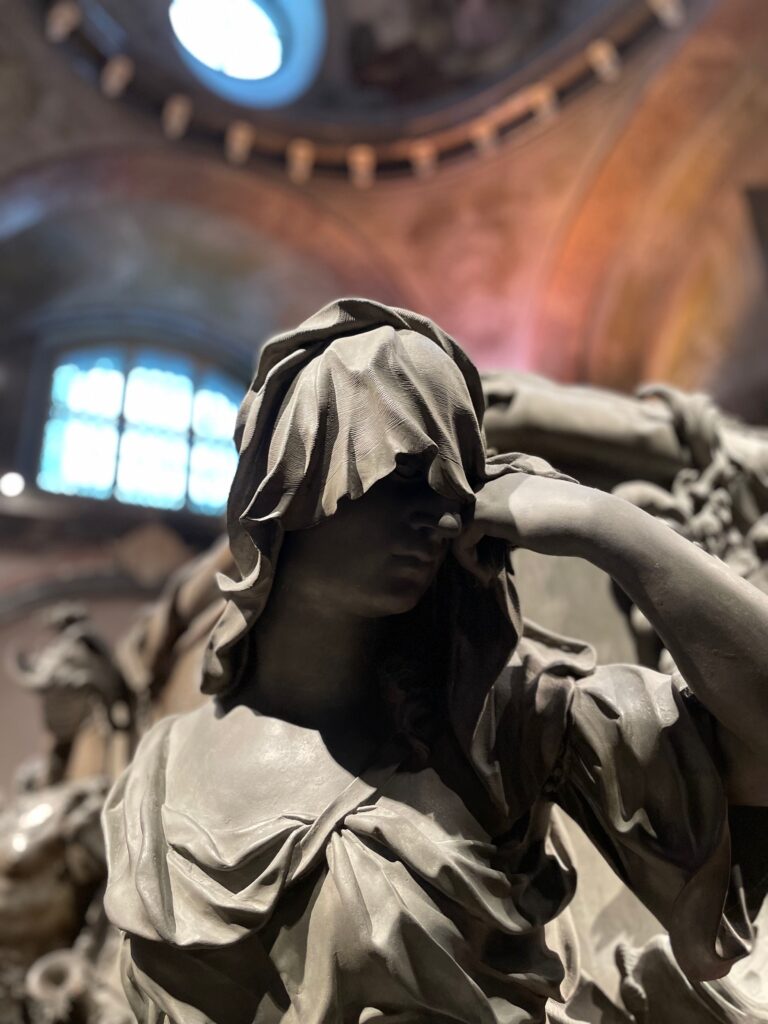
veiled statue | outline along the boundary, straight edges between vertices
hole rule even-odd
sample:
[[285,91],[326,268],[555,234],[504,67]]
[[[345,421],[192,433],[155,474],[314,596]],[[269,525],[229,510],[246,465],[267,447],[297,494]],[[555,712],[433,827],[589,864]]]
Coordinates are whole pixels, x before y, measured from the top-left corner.
[[[141,1022],[334,1024],[338,1022],[509,1024],[533,1022],[704,1020],[707,986],[749,954],[766,873],[749,840],[768,790],[768,597],[731,567],[660,518],[613,494],[577,482],[534,455],[488,453],[483,430],[484,397],[477,371],[456,343],[429,319],[356,298],[338,301],[266,346],[237,422],[239,463],[227,506],[232,572],[218,578],[224,605],[207,643],[201,684],[209,698],[194,710],[161,718],[147,733],[107,800],[103,816],[109,871],[104,907],[122,936],[121,970],[130,1007]],[[647,959],[623,956],[623,1005],[601,993],[579,965],[579,941],[565,911],[578,883],[556,807],[566,812],[667,931],[674,969],[702,1012],[646,993]],[[539,627],[522,616],[511,562],[514,549],[585,559],[607,573],[661,639],[670,671],[631,665],[597,665],[591,646]],[[757,1004],[745,1015],[710,1019],[766,1020]]]

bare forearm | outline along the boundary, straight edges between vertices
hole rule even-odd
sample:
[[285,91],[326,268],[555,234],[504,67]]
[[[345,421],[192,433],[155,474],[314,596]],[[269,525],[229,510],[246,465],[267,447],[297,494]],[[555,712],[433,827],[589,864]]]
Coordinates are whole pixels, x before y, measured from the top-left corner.
[[607,572],[646,615],[668,648],[687,683],[717,720],[729,795],[733,803],[768,804],[768,598],[721,563],[675,533],[669,527],[621,499],[573,482],[515,474],[489,481],[478,494],[473,519],[454,543],[454,553],[462,565],[488,583],[493,571],[479,562],[476,544],[486,534],[543,554],[582,557]]
[[585,549],[581,554],[609,573],[651,622],[672,655],[687,683],[725,729],[758,753],[768,754],[768,598],[725,566],[658,521],[623,500],[606,495],[597,500],[583,543]]

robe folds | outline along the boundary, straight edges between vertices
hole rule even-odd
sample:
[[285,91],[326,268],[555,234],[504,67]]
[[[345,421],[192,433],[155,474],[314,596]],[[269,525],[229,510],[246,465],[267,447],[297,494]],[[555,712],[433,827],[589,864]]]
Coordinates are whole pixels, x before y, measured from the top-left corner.
[[418,768],[400,742],[415,739],[398,723],[393,740],[361,771],[336,762],[315,732],[257,714],[237,699],[258,664],[256,625],[269,600],[285,531],[312,528],[394,471],[403,457],[419,460],[428,485],[470,514],[477,494],[491,480],[514,473],[561,476],[542,460],[514,453],[488,457],[482,427],[484,398],[476,368],[452,338],[424,316],[364,299],[340,299],[264,347],[234,433],[240,457],[228,501],[227,522],[235,575],[218,579],[225,606],[208,642],[200,685],[214,699],[197,711],[159,721],[147,735],[107,801],[104,814],[109,866],[105,904],[110,920],[124,932],[123,982],[139,1022],[190,1024],[426,1024],[519,1024],[568,1019],[567,1001],[579,984],[579,960],[567,942],[562,956],[548,943],[548,925],[562,919],[576,882],[566,843],[551,815],[557,803],[577,821],[615,869],[668,930],[678,964],[694,980],[720,977],[750,946],[745,915],[723,915],[731,877],[725,798],[705,715],[680,680],[631,666],[596,668],[590,647],[523,623],[507,544],[496,539],[484,547],[494,580],[485,588],[448,556],[420,605],[435,630],[423,646],[445,656],[439,714]]
[[[677,961],[691,980],[717,978],[750,949],[747,917],[722,913],[731,881],[726,801],[708,736],[707,717],[679,679],[629,665],[596,667],[591,648],[526,623],[524,635],[483,701],[467,742],[459,745],[451,729],[435,741],[428,763],[409,771],[392,745],[359,776],[333,761],[316,733],[256,714],[242,705],[224,713],[214,700],[197,711],[162,720],[144,737],[133,763],[116,784],[103,812],[110,868],[106,907],[110,918],[125,934],[122,976],[138,1021],[231,1024],[334,1024],[338,1022],[509,1024],[571,1019],[556,1009],[580,981],[577,957],[562,958],[548,944],[544,928],[566,907],[576,882],[566,845],[550,817],[556,803],[573,816],[611,865],[667,929]],[[284,747],[292,742],[298,751],[295,771]],[[302,756],[311,764],[311,783],[301,771]]]

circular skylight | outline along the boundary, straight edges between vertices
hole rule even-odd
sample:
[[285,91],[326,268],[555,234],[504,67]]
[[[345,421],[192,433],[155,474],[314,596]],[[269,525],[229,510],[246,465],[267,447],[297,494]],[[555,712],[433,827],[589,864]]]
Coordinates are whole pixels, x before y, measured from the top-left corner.
[[253,0],[172,0],[169,10],[171,24],[178,41],[194,58],[210,69],[233,79],[252,81],[266,79],[277,73],[283,62],[283,46],[277,26],[261,5]]
[[327,32],[324,0],[225,0],[171,0],[168,8],[170,29],[180,56],[199,81],[218,96],[237,104],[255,108],[274,108],[293,103],[309,89],[317,76],[325,55]]

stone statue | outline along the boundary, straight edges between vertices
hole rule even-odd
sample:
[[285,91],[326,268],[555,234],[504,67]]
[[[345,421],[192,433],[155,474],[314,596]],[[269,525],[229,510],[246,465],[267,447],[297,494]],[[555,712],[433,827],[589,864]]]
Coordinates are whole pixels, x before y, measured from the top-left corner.
[[[237,572],[219,581],[225,604],[208,642],[201,688],[212,698],[195,711],[163,719],[150,729],[108,799],[103,814],[110,874],[104,906],[125,937],[121,958],[126,995],[138,1020],[188,1022],[445,1022],[631,1021],[645,1012],[642,965],[625,958],[624,1006],[609,1000],[578,969],[578,937],[560,923],[576,882],[566,840],[552,814],[554,804],[569,813],[666,929],[681,976],[693,987],[721,977],[751,950],[753,912],[762,895],[760,872],[729,825],[728,803],[763,823],[768,781],[768,596],[668,525],[615,495],[581,485],[532,455],[487,455],[482,432],[483,397],[477,372],[457,344],[426,318],[363,300],[342,300],[266,347],[238,420],[239,464],[227,508],[230,545]],[[522,618],[509,557],[514,548],[587,559],[610,575],[661,637],[679,671],[669,675],[630,665],[597,667],[589,645],[550,633]],[[683,1020],[675,1005],[656,1002],[653,1024]]]
[[[16,776],[17,791],[0,809],[0,1019],[6,1024],[128,1024],[131,1015],[113,970],[116,933],[104,916],[103,901],[106,866],[100,816],[110,780],[108,771],[116,762],[108,756],[118,738],[123,739],[120,768],[128,762],[133,740],[135,699],[108,647],[89,623],[87,611],[77,604],[59,604],[50,609],[46,624],[54,637],[32,654],[17,652],[11,666],[18,683],[41,698],[45,724],[52,741],[48,756],[23,763]],[[71,758],[78,739],[96,720],[103,773],[77,778]]]
[[94,717],[100,718],[106,747],[115,733],[123,733],[129,740],[129,756],[135,716],[135,699],[111,653],[89,624],[87,611],[78,604],[60,604],[50,610],[48,624],[54,635],[52,640],[39,651],[31,655],[18,652],[12,670],[17,682],[26,689],[39,695],[42,699],[45,725],[52,738],[52,748],[43,765],[22,766],[19,781],[21,788],[35,788],[39,785],[54,785],[66,778],[75,739],[85,723]]
[[[586,477],[664,521],[683,536],[722,560],[754,585],[768,593],[768,432],[729,419],[705,394],[687,394],[667,386],[647,385],[634,398],[586,386],[563,386],[531,374],[508,372],[486,375],[482,381],[488,407],[485,425],[490,443],[502,451],[519,448],[554,460],[582,478]],[[643,664],[671,668],[670,660],[649,623],[636,608],[631,608],[630,620],[637,637],[638,655]]]
[[99,815],[109,783],[105,776],[66,781],[20,793],[0,809],[0,1006],[8,1022],[38,1021],[59,1022],[97,1020],[81,1013],[97,991],[107,991],[96,979],[106,925],[101,902],[106,869]]

